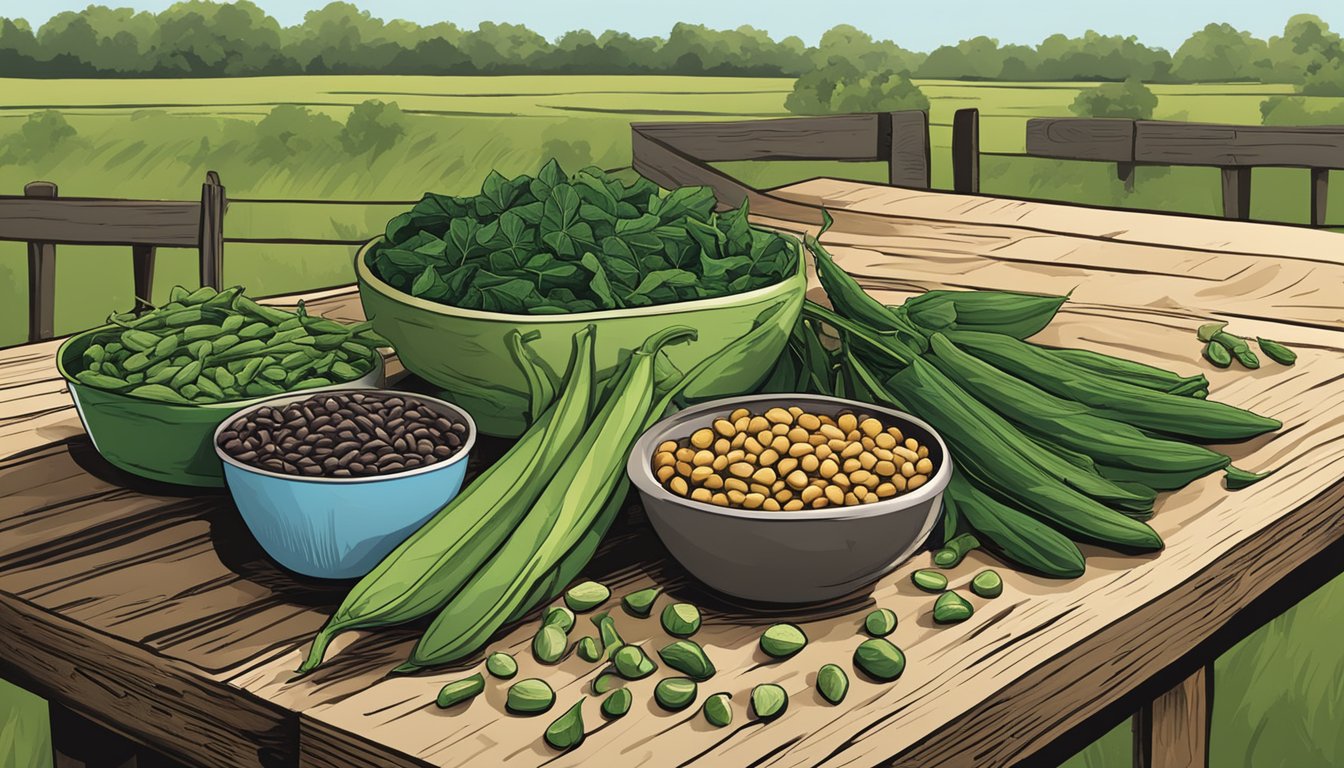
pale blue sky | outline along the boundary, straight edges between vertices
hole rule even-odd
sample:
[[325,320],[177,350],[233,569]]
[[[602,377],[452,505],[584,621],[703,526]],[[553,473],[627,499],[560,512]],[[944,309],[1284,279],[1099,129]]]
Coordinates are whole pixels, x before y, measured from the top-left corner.
[[[1108,34],[1134,34],[1147,43],[1173,49],[1193,31],[1212,21],[1226,22],[1264,37],[1280,33],[1287,18],[1296,13],[1316,13],[1338,30],[1344,27],[1344,0],[1125,0],[857,0],[495,0],[491,2],[451,0],[382,0],[357,3],[382,18],[405,18],[420,22],[447,20],[467,28],[483,21],[521,22],[551,38],[573,28],[586,28],[596,31],[612,28],[641,35],[665,35],[673,22],[686,20],[721,28],[749,24],[765,29],[775,36],[798,35],[811,44],[823,30],[837,23],[849,23],[910,48],[927,50],[939,45],[982,34],[1013,43],[1034,43],[1054,32],[1076,35],[1090,28]],[[37,24],[59,11],[84,7],[88,1],[46,0],[40,3],[0,0],[0,16],[22,16]],[[298,22],[306,11],[323,6],[327,0],[259,0],[259,4],[285,24]],[[138,0],[128,3],[103,0],[107,4],[158,10],[168,5],[170,0]]]

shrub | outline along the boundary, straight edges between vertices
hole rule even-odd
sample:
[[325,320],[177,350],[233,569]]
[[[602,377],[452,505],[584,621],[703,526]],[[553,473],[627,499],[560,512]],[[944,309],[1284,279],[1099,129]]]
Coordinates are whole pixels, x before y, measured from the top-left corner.
[[337,146],[342,136],[342,125],[330,117],[296,105],[277,105],[257,125],[254,146],[254,158],[271,162],[282,162],[300,154],[317,149]]
[[44,110],[30,114],[18,131],[5,138],[0,144],[0,159],[6,162],[20,163],[40,160],[77,135],[76,131],[66,120],[59,110]]
[[1070,109],[1074,114],[1082,116],[1145,119],[1151,118],[1158,102],[1158,97],[1139,80],[1132,78],[1120,83],[1107,83],[1083,91],[1077,96]]
[[1260,106],[1263,125],[1335,125],[1344,124],[1344,104],[1335,99],[1310,99],[1298,96],[1275,96],[1263,101]]
[[396,102],[384,102],[376,100],[366,100],[353,108],[340,134],[340,142],[351,155],[370,153],[375,158],[394,146],[406,132],[405,117]]
[[785,103],[786,109],[796,114],[814,115],[836,113],[874,112],[929,108],[929,101],[920,89],[908,78],[908,73],[885,69],[872,72],[862,72],[847,61],[832,59],[828,64],[804,75],[797,80]]

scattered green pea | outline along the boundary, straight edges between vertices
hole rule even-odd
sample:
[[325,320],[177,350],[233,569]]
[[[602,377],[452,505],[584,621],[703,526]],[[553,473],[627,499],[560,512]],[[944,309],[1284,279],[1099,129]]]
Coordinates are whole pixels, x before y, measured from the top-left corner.
[[493,676],[500,679],[509,679],[515,676],[518,670],[517,662],[511,655],[500,652],[493,652],[486,658],[486,669]]
[[653,606],[661,592],[661,588],[648,588],[626,595],[622,600],[622,606],[629,615],[639,618],[645,618],[649,616]]
[[1263,353],[1272,360],[1277,363],[1284,365],[1292,365],[1296,362],[1297,356],[1296,352],[1277,342],[1261,337],[1257,337],[1257,344]]
[[701,624],[701,616],[697,607],[688,603],[673,603],[665,607],[661,615],[661,622],[665,631],[674,636],[681,637],[688,637],[694,634],[699,628]]
[[569,644],[567,635],[558,625],[546,624],[534,635],[531,646],[534,657],[540,662],[546,664],[552,664],[557,662],[564,656]]
[[882,608],[871,612],[865,617],[864,626],[867,633],[875,637],[883,637],[893,632],[897,625],[897,616],[891,609]]
[[931,592],[938,592],[946,589],[948,584],[947,576],[937,571],[929,569],[921,569],[914,572],[912,576],[912,580],[915,585],[923,590]]
[[807,645],[807,637],[801,628],[794,624],[780,623],[767,628],[759,640],[759,646],[764,653],[775,659],[785,659],[795,654]]
[[975,535],[970,533],[957,536],[947,541],[943,547],[933,553],[934,564],[940,568],[946,569],[955,568],[964,558],[970,552],[980,547],[981,543]]
[[593,581],[585,581],[569,589],[565,594],[564,599],[567,606],[575,612],[585,612],[600,605],[610,597],[610,590],[605,586]]
[[592,690],[595,695],[601,695],[613,689],[619,681],[617,675],[604,672],[595,677],[591,685]]
[[506,710],[518,714],[534,715],[542,713],[550,709],[553,705],[555,697],[552,689],[545,681],[535,678],[528,678],[515,683],[509,688],[506,698]]
[[1209,341],[1203,348],[1202,353],[1204,358],[1214,365],[1220,368],[1226,368],[1230,366],[1232,358],[1230,351],[1223,345],[1216,341]]
[[584,700],[582,698],[546,728],[544,735],[545,741],[554,748],[562,750],[569,750],[577,747],[583,742],[585,735],[581,709]]
[[571,630],[575,623],[576,619],[575,614],[568,608],[564,606],[554,606],[548,610],[543,620],[543,625],[558,627],[562,632],[567,633]]
[[753,713],[759,720],[766,721],[776,719],[786,711],[788,704],[788,694],[781,686],[771,683],[756,685],[751,692],[751,708]]
[[840,704],[847,694],[849,687],[848,675],[836,664],[825,664],[818,670],[816,682],[818,690],[825,700],[833,704]]
[[697,683],[691,679],[678,677],[661,679],[655,687],[654,697],[659,706],[669,711],[678,711],[684,709],[694,701],[697,695]]
[[856,667],[871,677],[879,681],[888,682],[899,678],[903,672],[905,664],[905,658],[901,650],[885,638],[872,638],[862,642],[855,651],[853,661]]
[[602,652],[596,639],[590,636],[585,636],[578,641],[577,648],[577,654],[582,660],[592,663],[601,660],[602,656]]
[[629,710],[632,703],[633,697],[629,689],[621,688],[613,691],[604,699],[601,705],[601,712],[607,719],[616,719],[624,716]]
[[602,645],[602,653],[610,660],[624,642],[616,628],[614,620],[610,617],[609,613],[605,611],[592,617],[591,621],[599,631]]
[[733,716],[730,695],[726,693],[715,693],[706,699],[702,707],[703,714],[707,722],[716,727],[725,727],[731,724]]
[[977,595],[984,598],[995,598],[1001,595],[1003,590],[1003,582],[999,574],[993,570],[985,570],[976,575],[971,582],[971,590]]
[[714,675],[716,671],[714,666],[701,647],[691,640],[681,639],[673,642],[658,651],[659,656],[667,666],[686,675],[690,678],[697,681],[705,681]]
[[650,675],[658,668],[639,646],[626,644],[619,647],[612,657],[612,663],[619,675],[628,680],[638,680]]
[[437,706],[441,708],[448,708],[472,698],[484,691],[484,683],[483,676],[478,673],[469,677],[448,683],[442,687],[436,699]]
[[955,592],[946,592],[939,596],[934,606],[933,615],[935,622],[942,624],[957,623],[970,618],[973,613],[972,605]]

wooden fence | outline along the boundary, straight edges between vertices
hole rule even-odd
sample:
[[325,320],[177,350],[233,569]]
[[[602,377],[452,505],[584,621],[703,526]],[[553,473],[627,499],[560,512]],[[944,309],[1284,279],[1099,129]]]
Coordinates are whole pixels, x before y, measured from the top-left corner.
[[1310,226],[1325,227],[1329,170],[1344,170],[1344,126],[1257,126],[1098,118],[1035,118],[1027,121],[1025,154],[980,152],[978,130],[979,114],[977,109],[957,110],[953,130],[952,157],[956,192],[978,195],[980,156],[1032,157],[1116,163],[1118,177],[1132,190],[1135,168],[1140,165],[1217,167],[1221,171],[1223,216],[1228,219],[1249,220],[1252,169],[1258,167],[1304,168],[1310,170]]
[[185,247],[198,249],[201,284],[219,286],[222,272],[223,221],[226,205],[225,191],[215,171],[207,172],[199,201],[163,201],[59,197],[56,183],[36,181],[25,186],[23,196],[0,196],[0,240],[28,242],[28,338],[30,342],[54,337],[55,275],[56,245],[67,244],[128,246],[132,249],[135,296],[148,301],[152,287],[156,247]]
[[[1344,170],[1344,127],[1270,127],[1091,118],[1034,118],[1026,123],[1026,153],[981,152],[979,145],[979,111],[965,108],[954,113],[951,152],[954,192],[979,195],[981,157],[1033,157],[1115,163],[1119,177],[1131,188],[1137,165],[1211,166],[1222,170],[1223,216],[1243,220],[1249,218],[1252,167],[1293,167],[1310,169],[1310,226],[1324,227],[1329,170]],[[750,186],[713,167],[711,163],[748,160],[812,160],[886,163],[888,184],[919,189],[931,189],[930,122],[925,111],[896,112],[725,122],[632,123],[632,168],[665,188],[695,184],[712,186],[722,205],[735,207],[747,201],[756,212],[787,215],[796,204]],[[58,197],[56,184],[39,180],[27,185],[22,196],[0,196],[0,240],[27,242],[29,260],[29,342],[53,337],[56,244],[126,245],[132,249],[135,296],[149,301],[157,246],[197,248],[201,284],[221,287],[224,243],[357,246],[365,240],[289,237],[225,237],[223,223],[228,201],[217,173],[208,172],[199,201],[161,201]],[[232,203],[411,206],[417,200],[319,200],[232,198]]]

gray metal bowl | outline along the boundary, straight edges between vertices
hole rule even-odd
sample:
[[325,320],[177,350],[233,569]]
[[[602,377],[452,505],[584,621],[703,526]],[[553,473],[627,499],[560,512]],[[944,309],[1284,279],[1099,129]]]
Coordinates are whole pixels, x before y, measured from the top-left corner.
[[[639,491],[652,526],[673,556],[694,576],[715,589],[740,598],[771,603],[802,603],[832,599],[867,585],[904,562],[925,542],[941,514],[942,495],[953,471],[946,443],[927,423],[904,412],[870,404],[823,396],[782,394],[751,396],[718,400],[683,410],[655,424],[638,439],[627,462],[628,476]],[[758,413],[775,406],[797,406],[814,413],[836,415],[846,410],[873,415],[926,445],[936,468],[929,481],[917,490],[867,505],[787,512],[725,508],[680,497],[665,489],[651,472],[653,450],[665,440],[678,440],[741,407]]]

